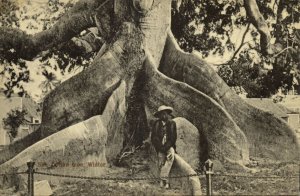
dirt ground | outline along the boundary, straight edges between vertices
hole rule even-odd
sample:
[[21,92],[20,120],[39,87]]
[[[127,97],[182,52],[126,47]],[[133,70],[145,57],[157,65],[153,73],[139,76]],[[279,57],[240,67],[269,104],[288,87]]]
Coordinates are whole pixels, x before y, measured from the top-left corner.
[[[255,159],[254,165],[250,165],[251,170],[249,172],[241,173],[215,173],[213,177],[213,195],[299,195],[299,166],[296,162],[284,163],[259,159]],[[49,183],[54,193],[53,195],[64,195],[68,196],[79,195],[159,195],[186,195],[186,193],[182,192],[181,187],[173,185],[169,191],[159,187],[159,182],[154,180],[138,181],[127,180],[125,181],[120,181],[86,180],[74,180],[66,178],[58,184]],[[121,167],[112,166],[109,171],[112,171],[107,175],[110,177],[153,177],[150,171],[147,159],[144,154],[141,152],[136,155],[127,159]],[[13,188],[0,190],[0,195],[26,195],[26,191],[14,192]],[[200,178],[203,194],[206,195],[206,181],[203,175]],[[266,176],[280,176],[282,177],[266,178]],[[235,175],[241,175],[242,177]]]
[[[213,195],[299,195],[299,168],[297,164],[293,163],[280,164],[280,163],[267,164],[255,167],[257,173],[244,173],[240,175],[248,177],[234,177],[230,175],[239,175],[236,173],[218,173],[213,176]],[[158,182],[152,181],[133,181],[119,182],[101,181],[97,182],[93,181],[79,181],[74,184],[72,183],[67,183],[54,189],[56,195],[96,195],[100,194],[107,195],[186,195],[179,187],[174,187],[170,190],[160,189]],[[203,194],[206,194],[206,179],[202,175],[200,178]],[[274,174],[286,177],[274,178],[254,178],[254,176],[269,176]],[[140,176],[149,176],[146,170],[135,175]],[[297,176],[297,178],[292,178],[287,176]]]

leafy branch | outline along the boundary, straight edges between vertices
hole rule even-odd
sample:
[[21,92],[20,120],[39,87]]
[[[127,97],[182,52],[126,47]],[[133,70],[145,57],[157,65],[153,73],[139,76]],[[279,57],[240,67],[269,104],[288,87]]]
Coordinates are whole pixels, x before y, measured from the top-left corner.
[[26,120],[25,117],[27,115],[27,111],[26,110],[14,109],[7,114],[7,117],[3,118],[3,122],[4,126],[9,128],[8,134],[9,134],[11,140],[12,140],[17,136],[18,132],[18,129],[23,123],[30,122]]

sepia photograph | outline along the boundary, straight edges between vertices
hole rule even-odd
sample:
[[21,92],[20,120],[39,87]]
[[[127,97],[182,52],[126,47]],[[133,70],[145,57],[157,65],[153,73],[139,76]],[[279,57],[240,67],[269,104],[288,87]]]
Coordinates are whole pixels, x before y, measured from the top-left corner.
[[0,0],[0,196],[33,196],[164,195],[244,195],[255,196],[300,195],[300,0]]

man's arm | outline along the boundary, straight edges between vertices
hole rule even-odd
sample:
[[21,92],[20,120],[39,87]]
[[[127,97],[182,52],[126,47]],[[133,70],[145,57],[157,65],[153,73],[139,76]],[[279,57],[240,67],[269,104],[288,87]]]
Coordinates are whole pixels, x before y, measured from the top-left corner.
[[157,134],[159,123],[157,120],[154,125],[154,128],[152,129],[151,140],[152,143],[155,148],[156,152],[158,152],[162,150],[162,145],[160,140],[159,142],[158,134]]

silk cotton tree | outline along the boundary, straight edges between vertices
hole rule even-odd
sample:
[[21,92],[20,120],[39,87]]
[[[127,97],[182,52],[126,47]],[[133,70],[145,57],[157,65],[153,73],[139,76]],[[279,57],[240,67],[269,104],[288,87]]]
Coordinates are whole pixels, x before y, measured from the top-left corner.
[[[152,114],[162,104],[173,106],[175,115],[184,117],[194,124],[200,132],[202,138],[200,159],[204,161],[208,158],[218,160],[226,166],[235,165],[243,166],[247,164],[250,156],[269,158],[280,160],[292,160],[297,159],[298,144],[293,130],[285,123],[271,114],[250,106],[235,94],[217,74],[210,65],[194,54],[183,52],[178,45],[170,29],[171,19],[172,0],[84,0],[77,3],[69,10],[50,28],[34,35],[29,35],[19,29],[0,27],[0,53],[2,58],[9,58],[13,56],[21,59],[32,60],[43,52],[68,41],[88,28],[97,27],[99,34],[104,43],[97,53],[90,66],[82,72],[63,83],[59,86],[46,97],[43,106],[42,123],[39,131],[40,136],[30,140],[33,143],[72,125],[97,115],[102,115],[107,106],[107,102],[116,90],[125,85],[124,94],[119,94],[115,103],[120,104],[125,103],[124,109],[125,115],[116,115],[112,114],[110,122],[106,128],[109,133],[118,130],[122,130],[123,136],[123,146],[134,145],[140,145],[145,138],[144,133],[153,118]],[[257,29],[260,35],[262,53],[272,53],[268,28],[259,10],[255,0],[243,0],[250,21]],[[181,1],[174,2],[179,9]],[[11,156],[15,155],[19,151],[12,151]],[[21,145],[23,149],[27,147],[27,143]]]

